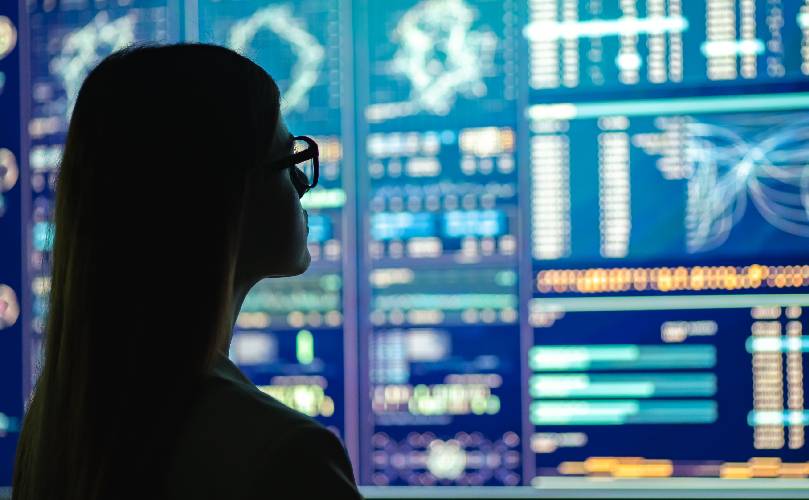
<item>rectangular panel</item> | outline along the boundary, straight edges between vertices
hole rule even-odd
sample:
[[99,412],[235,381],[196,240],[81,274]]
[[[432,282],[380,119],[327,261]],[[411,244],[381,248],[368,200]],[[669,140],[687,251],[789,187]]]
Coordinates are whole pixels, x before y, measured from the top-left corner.
[[21,99],[21,51],[19,46],[20,14],[17,2],[8,2],[0,6],[0,496],[6,486],[11,484],[14,455],[23,410],[22,391],[22,322],[20,318],[20,303],[22,283],[21,263],[22,259],[21,223],[22,219],[21,156]]
[[535,344],[526,354],[529,366],[530,419],[535,428],[530,447],[536,458],[538,479],[552,475],[562,482],[582,477],[641,478],[806,478],[805,463],[809,453],[804,436],[806,417],[803,365],[807,361],[804,310],[809,304],[809,271],[803,251],[809,236],[805,192],[806,159],[802,136],[806,93],[541,104],[528,107],[531,180],[531,257],[535,277],[528,317]]
[[[807,185],[804,168],[809,156],[803,141],[809,117],[801,108],[809,103],[808,93],[730,97],[709,97],[611,102],[541,104],[530,106],[532,193],[532,251],[535,261],[618,262],[653,261],[697,265],[707,263],[798,263],[809,238],[809,218],[803,202]],[[766,280],[752,280],[762,287],[768,287]]]
[[537,97],[555,93],[610,91],[625,89],[648,89],[671,90],[698,86],[719,88],[724,86],[805,81],[809,75],[806,53],[809,5],[802,0],[775,0],[764,2],[752,0],[585,0],[528,0],[529,17],[522,31],[530,55],[529,86]]
[[[540,476],[602,476],[621,478],[711,477],[719,478],[806,477],[805,429],[809,416],[804,403],[806,391],[803,374],[809,344],[804,334],[807,297],[793,303],[788,296],[778,305],[705,309],[684,304],[676,309],[623,310],[621,302],[602,302],[602,310],[577,310],[575,298],[562,305],[537,299],[531,307],[537,345],[528,355],[533,374],[529,382],[532,400],[530,419],[537,428],[531,442]],[[745,296],[750,305],[756,304],[756,295]],[[701,296],[689,296],[691,303],[699,304]],[[623,302],[636,301],[637,297],[622,297]]]
[[516,162],[516,2],[496,0],[460,1],[407,1],[357,3],[357,13],[360,32],[358,70],[360,113],[359,161],[361,250],[360,287],[363,352],[360,359],[370,367],[362,370],[370,399],[361,406],[364,422],[361,445],[361,480],[368,485],[512,485],[521,483],[521,414],[517,280],[518,192]]

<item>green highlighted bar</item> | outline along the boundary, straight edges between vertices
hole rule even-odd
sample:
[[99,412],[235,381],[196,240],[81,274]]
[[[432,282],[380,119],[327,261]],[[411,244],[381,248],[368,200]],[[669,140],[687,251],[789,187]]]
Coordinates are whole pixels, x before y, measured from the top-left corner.
[[716,348],[710,345],[674,345],[652,346],[625,344],[601,345],[535,346],[529,350],[529,361],[532,371],[571,371],[604,370],[663,369],[710,369],[716,365]]
[[748,413],[748,425],[752,426],[767,425],[790,426],[805,426],[809,425],[809,411],[803,410],[775,411],[754,411]]
[[530,409],[531,422],[535,425],[615,425],[638,424],[712,424],[717,418],[717,403],[711,400],[683,400],[649,401],[624,400],[612,401],[552,401],[540,400],[532,403]]
[[546,104],[530,106],[526,112],[528,118],[534,120],[549,120],[558,119],[565,120],[598,118],[604,116],[652,116],[686,114],[694,113],[701,114],[731,112],[740,112],[798,110],[809,108],[809,92],[796,93],[770,94],[757,96],[745,95],[674,98],[581,103]]
[[749,353],[766,352],[809,352],[809,336],[784,337],[749,337],[746,342],[746,348]]
[[301,200],[301,204],[304,209],[315,209],[338,208],[343,207],[346,202],[346,194],[344,190],[338,188],[324,189],[319,189],[308,192]]
[[492,309],[517,308],[517,295],[511,294],[457,293],[459,294],[403,294],[381,295],[374,298],[373,305],[375,309],[386,311],[396,309],[408,310],[416,309],[462,310],[471,308],[482,309]]
[[670,296],[612,297],[539,298],[533,299],[531,304],[532,308],[539,310],[577,312],[630,311],[657,310],[686,310],[747,308],[773,306],[809,306],[809,294],[741,294],[739,295],[704,295]]
[[640,398],[663,397],[710,397],[715,395],[717,388],[716,375],[709,373],[674,374],[642,374],[593,374],[535,375],[530,378],[529,389],[532,397],[540,399],[563,398]]
[[306,365],[311,364],[314,360],[315,353],[314,352],[314,339],[312,333],[307,330],[300,330],[296,336],[296,356],[299,363]]

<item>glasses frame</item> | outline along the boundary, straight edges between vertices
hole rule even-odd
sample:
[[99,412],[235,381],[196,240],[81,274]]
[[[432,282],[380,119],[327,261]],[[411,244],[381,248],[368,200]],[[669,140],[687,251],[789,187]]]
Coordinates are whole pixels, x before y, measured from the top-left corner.
[[[289,168],[295,168],[302,175],[299,175],[299,181],[305,185],[305,189],[300,194],[301,198],[307,192],[317,186],[319,178],[319,151],[317,143],[311,137],[303,136],[295,136],[290,139],[292,143],[298,140],[305,142],[308,146],[305,150],[294,153],[270,164],[270,168],[280,171]],[[296,168],[300,163],[311,160],[313,163],[313,180],[310,185],[306,176],[303,171]]]

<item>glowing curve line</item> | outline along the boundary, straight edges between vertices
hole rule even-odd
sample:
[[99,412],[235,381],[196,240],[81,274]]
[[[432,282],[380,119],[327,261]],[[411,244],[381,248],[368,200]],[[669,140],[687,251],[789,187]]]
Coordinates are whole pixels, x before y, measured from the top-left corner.
[[734,225],[745,213],[748,196],[759,213],[770,225],[789,234],[809,238],[809,150],[805,145],[805,138],[809,136],[809,118],[794,122],[787,121],[771,127],[749,142],[734,131],[720,126],[694,122],[686,125],[686,132],[689,137],[686,148],[688,161],[692,164],[693,174],[689,182],[689,194],[686,222],[688,233],[688,247],[691,252],[704,251],[724,243]]
[[230,31],[228,47],[244,54],[258,32],[262,29],[267,29],[289,44],[296,60],[290,75],[291,83],[284,93],[284,107],[291,110],[304,111],[308,108],[308,94],[317,81],[325,55],[324,48],[299,19],[295,18],[289,5],[274,5],[260,9],[247,18],[234,24]]
[[[743,139],[730,130],[708,124],[692,123],[686,127],[690,137],[687,149],[689,160],[699,165],[689,186],[689,193],[697,196],[689,196],[687,224],[689,231],[688,245],[690,249],[706,250],[721,245],[726,239],[731,229],[744,213],[746,206],[746,199],[734,175],[726,175],[717,182],[719,171],[717,166],[721,163],[732,163],[744,152]],[[721,139],[722,143],[731,146],[719,146],[708,140],[712,135]]]

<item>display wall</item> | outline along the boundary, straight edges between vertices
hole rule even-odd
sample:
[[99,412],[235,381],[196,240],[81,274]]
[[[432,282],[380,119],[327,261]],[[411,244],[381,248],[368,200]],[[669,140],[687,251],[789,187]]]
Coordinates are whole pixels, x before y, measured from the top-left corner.
[[3,56],[3,17],[0,21],[0,71],[16,66],[0,91],[0,485],[7,484],[24,401],[36,376],[49,286],[49,240],[54,181],[73,101],[84,76],[105,54],[139,41],[217,43],[242,52],[267,70],[282,88],[284,117],[291,132],[317,138],[321,153],[321,184],[301,201],[309,212],[311,269],[301,277],[260,282],[247,298],[236,325],[230,356],[263,391],[324,423],[344,441],[362,486],[522,486],[577,484],[587,478],[680,481],[781,478],[774,488],[809,476],[805,371],[809,341],[806,333],[809,296],[809,0],[302,0],[298,1],[194,0],[38,0],[26,3],[18,48]]

